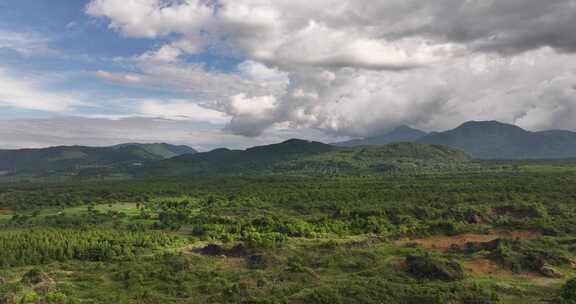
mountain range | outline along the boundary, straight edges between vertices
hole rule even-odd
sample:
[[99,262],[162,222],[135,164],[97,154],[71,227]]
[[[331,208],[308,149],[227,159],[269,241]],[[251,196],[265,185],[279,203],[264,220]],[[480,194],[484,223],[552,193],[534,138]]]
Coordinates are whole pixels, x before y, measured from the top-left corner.
[[350,174],[373,173],[395,171],[412,171],[423,168],[436,169],[456,166],[469,162],[470,157],[463,152],[449,147],[414,143],[397,143],[386,145],[344,148],[317,142],[296,139],[292,139],[282,143],[252,148],[245,150],[237,150],[219,149],[209,152],[185,155],[154,163],[147,167],[142,168],[141,174],[153,176],[225,175],[233,175],[287,173],[329,173]]
[[576,158],[576,132],[561,130],[555,130],[535,132],[525,130],[517,126],[494,121],[469,121],[450,131],[427,133],[404,126],[396,129],[389,133],[379,136],[334,144],[338,146],[365,146],[376,145],[394,142],[412,142],[447,146],[463,150],[474,158],[479,159],[551,159]]
[[495,121],[470,121],[448,131],[427,133],[406,126],[402,126],[382,135],[340,143],[330,144],[294,139],[277,144],[255,147],[244,150],[232,150],[223,148],[201,153],[187,146],[177,146],[163,143],[153,144],[130,143],[107,147],[64,146],[38,149],[0,150],[0,173],[19,172],[74,171],[97,168],[108,168],[133,175],[165,176],[225,174],[229,175],[258,174],[284,172],[347,172],[359,173],[398,170],[411,170],[415,168],[445,168],[467,162],[471,159],[555,159],[576,158],[576,133],[562,130],[531,132],[516,126]]
[[38,149],[0,150],[0,171],[34,171],[57,170],[67,170],[82,167],[92,167],[115,166],[161,160],[185,154],[192,154],[197,152],[193,149],[186,146],[176,146],[162,143],[150,144],[143,144],[129,143],[108,147],[63,146]]
[[427,135],[427,133],[423,131],[415,129],[405,125],[398,127],[387,133],[373,137],[369,137],[361,139],[356,139],[348,141],[336,143],[332,144],[340,147],[355,147],[360,146],[383,145],[399,142],[414,142],[423,137]]

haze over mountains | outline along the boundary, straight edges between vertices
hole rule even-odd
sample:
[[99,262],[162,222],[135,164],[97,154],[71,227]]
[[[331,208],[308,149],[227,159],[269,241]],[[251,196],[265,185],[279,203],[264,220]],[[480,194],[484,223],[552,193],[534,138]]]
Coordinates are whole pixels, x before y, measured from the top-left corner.
[[372,137],[368,137],[363,139],[358,139],[337,143],[333,144],[342,147],[350,147],[370,145],[383,145],[392,143],[397,142],[414,142],[428,134],[427,133],[404,125],[396,128],[389,132],[382,135]]
[[130,143],[107,147],[64,146],[41,149],[0,150],[0,172],[25,171],[78,170],[83,168],[100,167],[122,168],[143,166],[146,174],[152,173],[160,175],[231,174],[259,173],[285,171],[318,171],[363,172],[425,166],[437,167],[439,163],[459,163],[471,159],[551,159],[576,158],[576,133],[562,130],[531,132],[516,126],[495,121],[471,121],[449,131],[428,133],[405,126],[401,126],[384,135],[332,144],[293,139],[277,144],[255,147],[245,150],[231,150],[223,148],[201,153],[187,146],[178,146],[167,144],[148,144]]
[[576,158],[576,132],[557,130],[534,132],[528,131],[514,125],[501,123],[496,121],[472,121],[463,124],[451,131],[427,133],[404,126],[398,128],[389,133],[374,137],[334,144],[340,146],[356,146],[385,144],[393,142],[414,142],[428,144],[443,145],[463,150],[474,158],[481,159],[545,159]]
[[195,149],[185,146],[178,146],[161,143],[153,144],[143,144],[129,143],[108,147],[63,146],[38,149],[0,150],[0,170],[5,171],[31,171],[54,170],[66,170],[80,167],[95,166],[104,166],[130,164],[143,162],[156,161],[186,154],[196,153]]

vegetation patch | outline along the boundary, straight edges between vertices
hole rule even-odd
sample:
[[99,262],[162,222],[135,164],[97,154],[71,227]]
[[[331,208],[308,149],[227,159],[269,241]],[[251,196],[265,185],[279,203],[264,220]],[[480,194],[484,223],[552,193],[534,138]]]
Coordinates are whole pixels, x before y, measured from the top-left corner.
[[464,280],[464,269],[459,262],[429,255],[411,255],[406,258],[406,264],[408,272],[417,277],[423,279],[434,280],[453,281]]

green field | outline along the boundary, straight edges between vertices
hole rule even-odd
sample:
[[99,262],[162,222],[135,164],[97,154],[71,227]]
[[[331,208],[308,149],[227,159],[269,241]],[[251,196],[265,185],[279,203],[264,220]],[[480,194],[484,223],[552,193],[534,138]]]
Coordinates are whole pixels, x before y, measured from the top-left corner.
[[523,164],[516,170],[487,170],[483,172],[384,176],[234,177],[89,182],[77,183],[0,185],[0,287],[1,303],[439,303],[559,303],[571,290],[564,284],[576,274],[576,171],[572,164]]

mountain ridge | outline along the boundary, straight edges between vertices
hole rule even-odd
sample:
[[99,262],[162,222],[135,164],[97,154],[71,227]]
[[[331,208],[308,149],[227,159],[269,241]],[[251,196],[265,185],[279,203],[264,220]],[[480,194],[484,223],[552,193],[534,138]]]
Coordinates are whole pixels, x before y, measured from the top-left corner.
[[495,121],[468,121],[453,129],[442,132],[433,132],[421,138],[416,142],[429,144],[444,145],[460,149],[466,152],[475,158],[482,159],[555,159],[576,157],[576,132],[564,130],[555,130],[532,132],[518,126]]
[[[143,162],[156,161],[172,157],[176,155],[180,155],[178,151],[185,151],[183,147],[166,144],[141,144],[131,143],[105,147],[92,147],[76,145],[66,146],[57,146],[44,148],[30,149],[20,149],[0,150],[0,170],[25,171],[68,170],[73,168],[86,166],[101,167],[124,164],[130,164]],[[192,153],[193,149],[188,147],[186,150]]]
[[410,127],[406,125],[402,125],[384,134],[376,136],[368,137],[361,139],[355,139],[343,142],[333,143],[333,145],[341,147],[351,147],[362,146],[379,145],[383,145],[398,142],[413,142],[424,136],[429,133]]
[[239,175],[289,173],[345,173],[356,174],[395,171],[415,170],[426,167],[446,168],[467,162],[471,159],[464,152],[449,147],[414,143],[399,143],[386,145],[365,147],[338,147],[318,142],[293,139],[277,144],[255,147],[244,150],[217,149],[209,152],[181,156],[155,163],[141,171],[141,175],[158,176],[215,175]]

